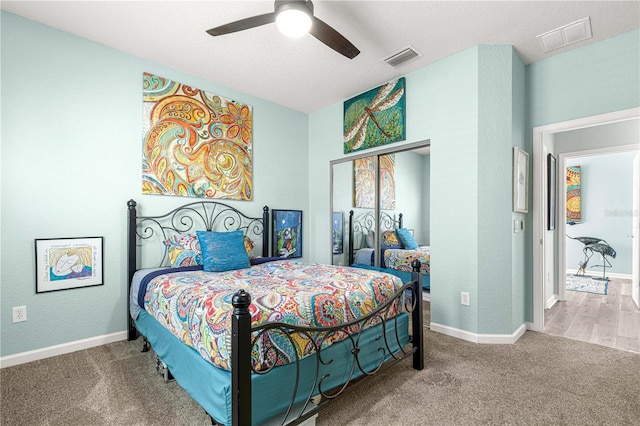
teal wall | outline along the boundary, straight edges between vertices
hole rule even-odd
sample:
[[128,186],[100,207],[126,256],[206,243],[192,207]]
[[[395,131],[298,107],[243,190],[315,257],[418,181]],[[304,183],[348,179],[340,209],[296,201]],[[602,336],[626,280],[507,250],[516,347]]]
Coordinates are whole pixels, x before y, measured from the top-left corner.
[[512,252],[522,248],[526,241],[516,238],[512,231],[512,146],[523,146],[524,136],[522,127],[514,128],[514,122],[522,122],[524,118],[524,98],[520,95],[524,88],[524,65],[511,46],[481,46],[479,62],[479,89],[478,192],[478,281],[479,285],[478,300],[478,334],[510,334],[524,322],[524,301],[520,295],[525,282],[523,273],[512,274],[513,264],[519,260]]
[[[423,134],[422,139],[431,139],[431,202],[431,295],[432,301],[431,322],[474,332],[477,332],[478,300],[478,152],[478,64],[479,48],[473,47],[407,76],[407,90],[414,101],[427,100],[412,110],[409,103],[407,123],[415,129],[409,134]],[[460,306],[460,291],[470,292],[471,306]]]
[[636,107],[640,104],[640,30],[635,30],[624,34],[528,65],[527,70],[527,91],[530,126],[534,127]]
[[[1,12],[2,139],[1,144],[1,249],[0,356],[8,355],[125,330],[126,296],[126,201],[132,197],[138,201],[143,213],[164,211],[188,201],[180,197],[141,195],[142,117],[142,73],[149,72],[251,105],[254,109],[254,201],[228,203],[259,216],[265,203],[273,208],[303,210],[305,219],[308,213],[308,170],[302,159],[307,159],[308,120],[306,115],[202,79],[164,67],[7,13]],[[104,236],[104,286],[35,294],[34,238]],[[27,305],[27,322],[12,324],[10,307]]]
[[[530,321],[526,314],[526,287],[529,277],[532,273],[527,259],[531,259],[532,254],[531,241],[526,239],[526,234],[521,232],[512,234],[511,284],[512,288],[512,321],[511,328],[515,331],[524,321]],[[526,106],[526,68],[516,51],[512,49],[512,86],[511,90],[512,98],[512,117],[511,128],[513,145],[525,150],[527,113]],[[522,219],[522,213],[512,213],[511,231],[514,218]],[[512,183],[512,173],[509,178]]]

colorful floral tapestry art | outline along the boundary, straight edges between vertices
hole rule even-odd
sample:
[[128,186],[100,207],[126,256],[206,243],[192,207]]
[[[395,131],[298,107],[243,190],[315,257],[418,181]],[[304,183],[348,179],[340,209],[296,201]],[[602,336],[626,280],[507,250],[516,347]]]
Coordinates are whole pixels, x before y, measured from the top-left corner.
[[143,138],[142,193],[207,198],[242,200],[252,200],[252,107],[154,75],[143,73]]
[[582,222],[581,213],[581,166],[572,166],[567,167],[566,174],[567,199],[566,204],[566,217],[567,223],[575,223]]
[[[374,157],[368,157],[354,160],[354,207],[359,208],[375,208],[375,181],[376,173]],[[380,208],[387,210],[395,210],[395,154],[389,154],[380,156]]]

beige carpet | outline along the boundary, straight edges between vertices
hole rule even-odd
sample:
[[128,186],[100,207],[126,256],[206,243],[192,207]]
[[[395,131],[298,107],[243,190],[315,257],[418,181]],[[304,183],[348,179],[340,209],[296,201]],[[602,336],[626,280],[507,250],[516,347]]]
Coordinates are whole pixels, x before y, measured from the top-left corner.
[[[341,401],[328,407],[317,419],[320,425],[640,425],[640,354],[599,346],[539,333],[527,332],[515,345],[486,345],[474,344],[425,330],[426,354],[424,371],[415,372],[408,359],[349,394]],[[139,341],[121,342],[0,370],[1,398],[1,425],[210,425],[207,415],[175,382],[166,383],[156,373],[152,353],[140,353],[141,345]]]

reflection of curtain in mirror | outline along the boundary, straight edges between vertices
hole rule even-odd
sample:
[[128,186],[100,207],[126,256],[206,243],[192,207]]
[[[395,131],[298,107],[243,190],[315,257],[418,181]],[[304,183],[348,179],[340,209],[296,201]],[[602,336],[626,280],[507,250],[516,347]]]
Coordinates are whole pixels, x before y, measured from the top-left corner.
[[[375,208],[375,178],[376,174],[374,157],[368,157],[354,160],[354,207],[359,208]],[[391,210],[395,209],[395,178],[394,174],[395,162],[395,154],[380,156],[380,186],[381,201],[380,208],[387,210]]]
[[573,223],[582,222],[581,217],[581,166],[567,166],[566,175],[567,200],[566,203],[566,217],[567,223]]

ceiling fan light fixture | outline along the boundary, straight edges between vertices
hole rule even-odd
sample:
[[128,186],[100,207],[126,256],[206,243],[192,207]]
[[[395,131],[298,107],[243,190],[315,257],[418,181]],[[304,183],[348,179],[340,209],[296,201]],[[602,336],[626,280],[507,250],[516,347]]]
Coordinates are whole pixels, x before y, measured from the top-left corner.
[[312,21],[311,13],[308,7],[303,3],[294,2],[281,5],[276,12],[276,23],[280,31],[287,36],[293,38],[298,38],[308,33],[311,27]]

